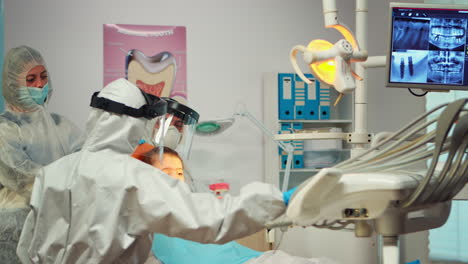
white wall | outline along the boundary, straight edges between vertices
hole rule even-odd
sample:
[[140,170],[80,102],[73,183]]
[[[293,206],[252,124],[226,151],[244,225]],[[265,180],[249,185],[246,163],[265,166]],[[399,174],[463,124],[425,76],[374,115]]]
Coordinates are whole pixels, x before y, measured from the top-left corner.
[[[31,45],[42,52],[46,60],[55,89],[50,108],[67,116],[84,128],[87,115],[90,95],[102,87],[103,62],[102,41],[102,23],[115,23],[169,25],[187,26],[188,88],[190,105],[199,111],[202,119],[230,115],[234,110],[236,103],[243,102],[256,117],[261,117],[261,73],[273,71],[292,71],[288,59],[289,49],[296,44],[307,43],[312,37],[318,36],[337,41],[339,34],[323,28],[321,4],[308,0],[284,1],[280,0],[232,1],[203,0],[199,1],[154,1],[146,0],[136,1],[118,0],[96,1],[92,0],[74,1],[44,0],[38,1],[17,0],[6,2],[5,27],[6,49],[23,44]],[[244,166],[235,166],[232,175],[241,175],[248,171],[249,177],[240,178],[241,183],[261,178],[261,135],[246,122],[242,127],[246,132],[235,136],[227,149],[223,147],[226,159],[236,158]],[[344,20],[352,26],[354,20],[352,12],[342,12]],[[342,10],[352,10],[354,4],[350,1],[341,1]]]
[[[262,72],[292,72],[288,60],[289,49],[295,44],[306,44],[314,38],[323,38],[333,42],[339,39],[338,33],[323,27],[321,0],[240,0],[236,1],[204,0],[173,0],[169,1],[153,0],[130,1],[126,0],[88,0],[72,1],[50,0],[6,0],[5,5],[5,49],[23,44],[27,44],[41,51],[46,59],[55,90],[50,107],[54,111],[64,114],[83,127],[88,113],[89,99],[93,91],[101,89],[103,80],[102,24],[109,23],[187,26],[188,88],[190,105],[199,111],[203,120],[230,115],[238,102],[243,102],[256,117],[262,117]],[[247,122],[238,122],[238,127],[246,133],[233,134],[229,144],[213,145],[213,153],[206,153],[205,164],[225,175],[231,175],[239,186],[254,180],[262,180],[262,154],[261,135]],[[374,132],[385,130],[394,130],[410,120],[424,109],[423,99],[413,97],[404,89],[384,89],[384,73],[383,68],[369,71],[369,131]],[[368,49],[370,55],[383,55],[387,45],[388,0],[369,1],[369,40]],[[344,0],[338,2],[341,21],[354,29],[354,1]],[[338,252],[341,260],[349,260],[353,253],[344,248],[329,250],[334,255]],[[304,245],[290,245],[300,248]]]

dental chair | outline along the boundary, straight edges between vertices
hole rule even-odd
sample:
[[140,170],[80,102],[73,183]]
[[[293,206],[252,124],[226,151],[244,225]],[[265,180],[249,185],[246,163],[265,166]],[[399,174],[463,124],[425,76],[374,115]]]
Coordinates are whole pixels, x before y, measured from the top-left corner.
[[308,180],[302,183],[291,199],[286,215],[289,223],[298,226],[324,228],[339,230],[352,225],[356,236],[361,237],[370,236],[374,231],[383,237],[383,249],[382,253],[383,263],[399,263],[398,239],[400,235],[441,227],[446,221],[450,213],[451,201],[468,181],[468,161],[467,157],[468,131],[467,99],[461,99],[448,104],[441,105],[422,115],[395,133],[384,133],[376,135],[371,148],[362,154],[345,161],[331,168],[324,169]]

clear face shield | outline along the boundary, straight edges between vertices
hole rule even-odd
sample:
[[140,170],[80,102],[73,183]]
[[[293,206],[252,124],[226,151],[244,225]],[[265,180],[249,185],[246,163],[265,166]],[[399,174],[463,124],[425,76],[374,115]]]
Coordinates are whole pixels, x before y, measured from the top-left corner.
[[196,125],[198,121],[199,115],[196,111],[184,105],[179,103],[175,100],[170,98],[163,98],[167,103],[167,112],[164,119],[154,125],[152,140],[159,146],[165,146],[175,150],[186,161],[189,157],[190,151],[192,143],[192,139],[194,134]]

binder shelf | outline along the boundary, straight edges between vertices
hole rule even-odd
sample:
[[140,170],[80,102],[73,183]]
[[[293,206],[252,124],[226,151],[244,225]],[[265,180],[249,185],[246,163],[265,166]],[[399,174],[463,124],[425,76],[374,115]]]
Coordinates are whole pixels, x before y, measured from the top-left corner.
[[[288,186],[293,187],[316,174],[322,168],[333,166],[345,159],[349,158],[351,146],[348,142],[348,132],[353,131],[353,115],[354,107],[352,95],[345,95],[337,106],[332,106],[339,94],[334,89],[316,79],[310,73],[305,76],[313,83],[309,84],[304,82],[294,73],[264,73],[263,80],[264,101],[263,106],[263,120],[266,127],[272,131],[277,131],[274,139],[291,143],[295,146],[293,158],[293,165]],[[273,142],[265,142],[264,149],[265,156],[264,163],[265,181],[275,184],[282,184],[284,173],[285,153],[281,152]]]

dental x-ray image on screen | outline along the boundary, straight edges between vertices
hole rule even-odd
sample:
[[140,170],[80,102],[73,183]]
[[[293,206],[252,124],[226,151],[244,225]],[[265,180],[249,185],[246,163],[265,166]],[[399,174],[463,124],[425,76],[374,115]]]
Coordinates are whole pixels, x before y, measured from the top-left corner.
[[390,3],[390,41],[387,59],[387,87],[406,88],[415,88],[429,90],[468,90],[468,71],[465,65],[468,60],[468,50],[466,33],[468,25],[468,6],[415,3]]
[[463,81],[464,59],[464,53],[459,51],[430,51],[428,61],[428,82],[447,84],[456,84],[460,85]]
[[431,50],[450,50],[463,51],[466,41],[466,35],[467,21],[466,19],[450,18],[432,18],[430,24],[430,28],[429,41]]
[[430,21],[429,19],[413,18],[395,18],[394,22],[393,31],[393,42],[394,44],[393,49],[409,49],[416,50],[427,49],[428,45],[428,36]]
[[391,70],[392,75],[391,78],[392,81],[401,82],[415,82],[419,83],[426,82],[427,78],[427,63],[428,51],[410,50],[408,51],[394,52],[391,59],[392,60],[391,65],[392,69]]

